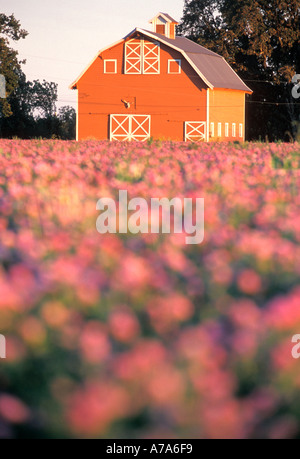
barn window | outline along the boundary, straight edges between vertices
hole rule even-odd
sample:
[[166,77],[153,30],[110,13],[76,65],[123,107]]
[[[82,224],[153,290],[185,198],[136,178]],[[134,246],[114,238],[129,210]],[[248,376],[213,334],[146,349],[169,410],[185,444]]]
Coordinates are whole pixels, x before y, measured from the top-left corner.
[[168,73],[171,74],[180,74],[181,72],[181,61],[180,59],[176,59],[176,60],[171,59],[169,60],[168,61]]
[[160,46],[158,42],[153,42],[146,40],[131,39],[125,43],[125,66],[124,70],[125,74],[160,74]]
[[232,123],[232,137],[236,137],[236,123]]
[[241,124],[243,123],[239,124],[239,137],[241,137],[242,139],[243,135],[243,124]]
[[125,47],[125,73],[128,74],[141,74],[142,72],[142,40],[137,40],[133,39],[126,42]]
[[113,59],[106,59],[108,60],[104,60],[104,73],[111,74],[116,74],[117,72],[117,60]]
[[229,137],[229,123],[225,123],[225,137]]
[[165,35],[165,24],[157,24],[156,27],[156,33],[160,34]]
[[160,72],[160,46],[158,42],[152,42],[144,40],[143,41],[143,73],[146,74],[159,74]]
[[221,137],[222,135],[222,123],[219,122],[218,125],[218,137]]
[[210,125],[210,129],[211,137],[214,137],[215,133],[214,135],[214,122],[211,122]]

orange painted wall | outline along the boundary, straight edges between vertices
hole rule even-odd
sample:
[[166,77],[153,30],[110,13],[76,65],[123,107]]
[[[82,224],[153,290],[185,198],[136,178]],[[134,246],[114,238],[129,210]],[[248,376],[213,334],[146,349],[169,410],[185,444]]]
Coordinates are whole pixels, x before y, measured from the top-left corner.
[[[109,114],[134,114],[151,115],[151,136],[155,138],[168,139],[182,141],[184,137],[184,121],[206,121],[206,86],[188,63],[184,61],[181,54],[161,44],[160,51],[160,74],[123,74],[124,56],[124,44],[123,42],[105,51],[94,62],[77,83],[78,95],[78,139],[92,138],[109,139]],[[181,59],[182,67],[181,74],[168,74],[168,59]],[[117,59],[117,74],[104,74],[104,59]],[[132,102],[131,108],[126,109],[120,99]]]
[[[209,90],[210,112],[209,116],[210,122],[214,122],[214,137],[211,136],[212,133],[210,125],[210,140],[226,140],[230,141],[235,140],[244,140],[245,122],[244,118],[245,102],[245,92],[241,91],[222,89]],[[225,138],[225,123],[229,123],[229,136]],[[243,124],[243,137],[239,137],[239,124]],[[232,136],[232,124],[236,123],[236,136]],[[218,138],[218,123],[221,123],[221,130],[222,134],[220,138]]]

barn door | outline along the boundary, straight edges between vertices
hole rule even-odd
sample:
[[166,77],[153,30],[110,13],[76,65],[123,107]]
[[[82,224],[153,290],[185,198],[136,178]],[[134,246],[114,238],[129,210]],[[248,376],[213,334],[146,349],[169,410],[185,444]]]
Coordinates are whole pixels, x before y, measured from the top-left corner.
[[153,42],[144,40],[143,47],[143,73],[146,74],[159,74],[160,72],[160,44],[157,42]]
[[119,114],[115,114],[110,116],[110,140],[127,141],[133,140],[138,141],[144,141],[150,138],[150,131],[151,115],[133,115]]
[[124,73],[127,74],[160,74],[160,45],[157,41],[153,41],[138,39],[130,39],[125,44],[125,50]]
[[125,74],[141,74],[142,70],[142,41],[137,39],[132,39],[125,43]]
[[185,122],[185,141],[191,141],[196,142],[205,141],[206,139],[206,122],[194,121],[196,122]]

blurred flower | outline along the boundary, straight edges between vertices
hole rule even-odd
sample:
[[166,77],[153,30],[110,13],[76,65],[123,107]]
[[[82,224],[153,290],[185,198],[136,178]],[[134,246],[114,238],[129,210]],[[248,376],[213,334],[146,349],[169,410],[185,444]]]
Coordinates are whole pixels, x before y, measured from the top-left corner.
[[25,405],[22,401],[14,396],[6,394],[0,394],[0,416],[5,420],[15,424],[23,423],[29,419],[30,413],[29,409]]

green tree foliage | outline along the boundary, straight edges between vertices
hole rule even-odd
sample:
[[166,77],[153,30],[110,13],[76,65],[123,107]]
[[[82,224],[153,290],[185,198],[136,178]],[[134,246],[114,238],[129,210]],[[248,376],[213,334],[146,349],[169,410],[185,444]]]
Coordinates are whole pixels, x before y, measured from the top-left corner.
[[21,26],[18,20],[12,15],[10,16],[0,13],[0,74],[4,75],[6,83],[6,98],[0,100],[0,135],[3,137],[11,137],[16,136],[22,138],[44,137],[49,138],[54,137],[66,139],[70,139],[75,138],[76,115],[74,108],[66,106],[60,109],[59,115],[56,114],[57,90],[57,84],[53,82],[35,80],[33,81],[28,81],[20,65],[26,61],[18,61],[18,52],[10,47],[10,39],[15,41],[25,38],[28,34]]
[[[10,47],[9,40],[17,41],[26,37],[28,32],[21,28],[20,22],[12,15],[8,16],[0,12],[0,74],[4,75],[6,82],[6,92],[8,97],[17,88],[18,84],[18,73],[21,69],[21,65],[23,62],[18,60],[18,52]],[[0,99],[0,111],[2,115],[6,117],[11,116],[12,112],[8,98],[4,99]]]
[[29,90],[31,94],[31,98],[30,102],[31,106],[31,114],[33,114],[37,111],[38,116],[42,116],[48,118],[54,116],[56,111],[57,91],[57,84],[53,82],[48,82],[44,79],[42,83],[38,80],[34,80],[33,82],[29,82]]
[[18,71],[18,86],[8,98],[12,112],[11,116],[0,119],[0,126],[1,136],[9,138],[15,136],[22,138],[32,138],[37,137],[50,138],[75,139],[76,117],[76,112],[72,107],[68,106],[61,107],[57,115],[56,111],[57,91],[57,84],[53,82],[34,80],[33,82],[27,81],[24,72]]
[[179,29],[180,33],[223,56],[245,81],[254,92],[248,103],[247,111],[250,123],[250,137],[264,137],[268,135],[271,139],[286,138],[287,131],[295,137],[300,116],[299,104],[291,95],[291,78],[299,72],[300,60],[300,0],[223,0],[219,1],[209,0],[185,0],[183,16]]
[[58,117],[60,122],[60,135],[59,133],[60,138],[65,139],[75,139],[76,133],[76,112],[74,108],[69,106],[64,106],[59,109]]

